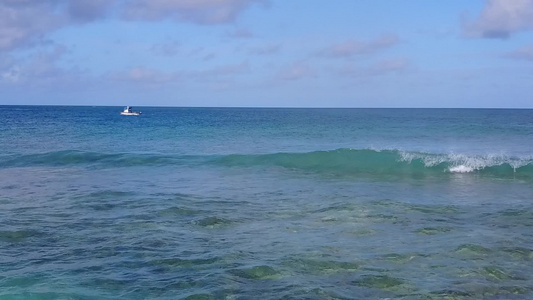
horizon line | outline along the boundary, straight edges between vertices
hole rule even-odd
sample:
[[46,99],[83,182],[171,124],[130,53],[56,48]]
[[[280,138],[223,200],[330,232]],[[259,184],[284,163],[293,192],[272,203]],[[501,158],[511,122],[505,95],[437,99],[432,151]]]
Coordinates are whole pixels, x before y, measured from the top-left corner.
[[513,110],[511,109],[529,110],[533,109],[533,107],[355,107],[341,106],[337,107],[331,106],[332,107],[324,106],[253,106],[182,106],[160,105],[102,105],[80,104],[0,104],[0,106],[42,106],[65,107],[123,107],[127,106],[144,107],[178,108],[222,108],[245,109],[504,109]]

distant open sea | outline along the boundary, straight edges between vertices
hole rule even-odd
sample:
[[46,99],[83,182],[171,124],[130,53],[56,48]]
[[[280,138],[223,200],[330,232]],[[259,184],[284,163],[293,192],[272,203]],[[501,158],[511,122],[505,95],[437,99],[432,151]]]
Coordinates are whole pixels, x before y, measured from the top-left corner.
[[120,116],[122,107],[0,106],[0,299],[426,299],[533,299],[533,110],[475,109],[295,109],[139,107],[142,116]]

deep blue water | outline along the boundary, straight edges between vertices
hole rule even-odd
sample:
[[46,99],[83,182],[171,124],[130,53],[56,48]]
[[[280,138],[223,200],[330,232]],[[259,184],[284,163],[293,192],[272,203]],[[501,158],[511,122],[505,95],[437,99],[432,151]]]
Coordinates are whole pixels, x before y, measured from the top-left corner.
[[134,108],[143,112],[142,116],[121,116],[119,107],[0,106],[0,299],[432,299],[533,299],[533,110],[447,109],[264,109],[242,108]]

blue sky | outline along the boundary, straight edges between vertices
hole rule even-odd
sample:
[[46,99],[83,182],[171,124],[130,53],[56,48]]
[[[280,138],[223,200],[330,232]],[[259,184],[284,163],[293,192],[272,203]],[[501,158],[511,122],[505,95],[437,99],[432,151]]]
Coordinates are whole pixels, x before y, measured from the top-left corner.
[[0,0],[0,104],[196,106],[325,107],[476,107],[533,108],[533,0],[456,0],[438,1],[416,0],[338,0],[332,1],[296,0]]

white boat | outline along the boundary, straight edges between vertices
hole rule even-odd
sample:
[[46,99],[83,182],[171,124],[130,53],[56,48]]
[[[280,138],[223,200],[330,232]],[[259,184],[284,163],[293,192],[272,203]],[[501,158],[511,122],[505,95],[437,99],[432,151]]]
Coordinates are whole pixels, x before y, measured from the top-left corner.
[[124,115],[132,115],[137,116],[143,114],[140,112],[134,112],[130,106],[126,106],[122,112],[119,114]]

